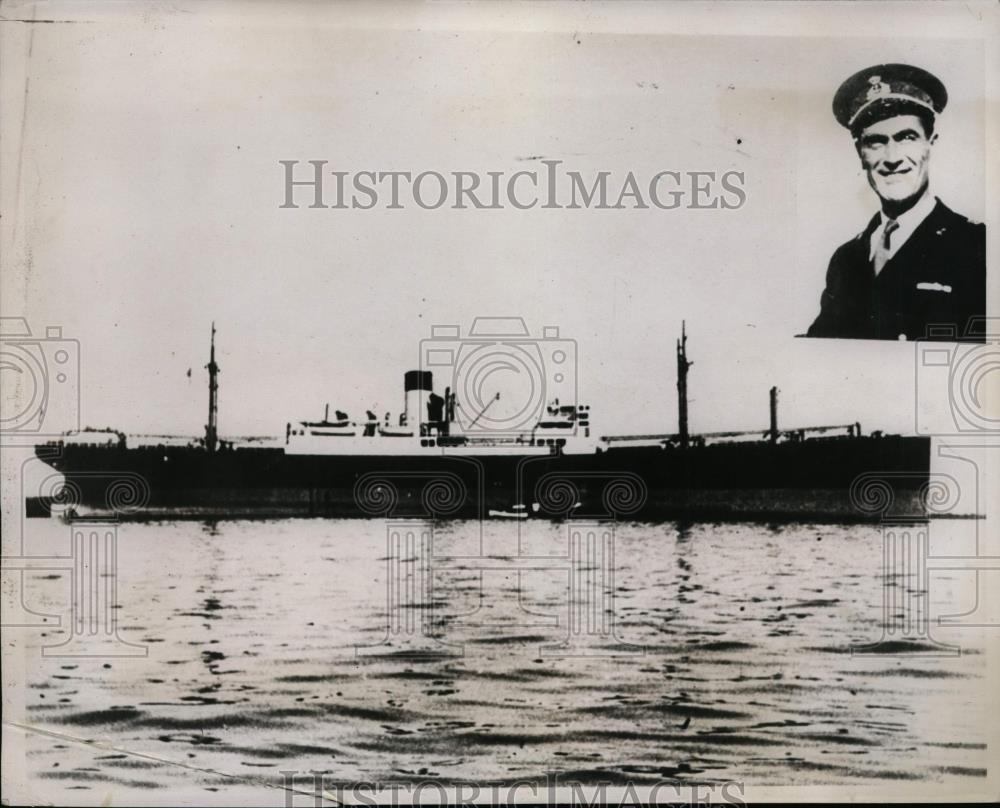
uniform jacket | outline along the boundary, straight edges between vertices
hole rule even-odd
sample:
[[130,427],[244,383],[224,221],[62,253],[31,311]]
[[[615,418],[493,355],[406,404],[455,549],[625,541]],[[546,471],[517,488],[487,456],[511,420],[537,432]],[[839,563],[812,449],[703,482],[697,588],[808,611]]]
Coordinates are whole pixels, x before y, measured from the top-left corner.
[[[971,222],[937,200],[932,210],[876,276],[869,256],[871,236],[880,221],[877,214],[863,232],[836,250],[829,264],[819,314],[807,332],[808,337],[879,339],[928,339],[928,326],[935,326],[930,338],[955,340],[962,338],[971,317],[985,318],[986,311],[985,225]],[[981,334],[972,341],[983,341]]]

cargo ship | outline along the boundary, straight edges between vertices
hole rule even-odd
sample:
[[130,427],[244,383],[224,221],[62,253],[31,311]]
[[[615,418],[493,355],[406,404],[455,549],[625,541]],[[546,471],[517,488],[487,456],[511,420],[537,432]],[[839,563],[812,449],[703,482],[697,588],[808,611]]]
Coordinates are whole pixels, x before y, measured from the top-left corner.
[[[26,502],[35,516],[57,512],[92,517],[221,519],[303,517],[471,519],[654,519],[852,521],[885,519],[887,511],[906,519],[924,517],[930,462],[930,438],[863,432],[859,423],[784,429],[778,427],[778,389],[770,388],[770,426],[754,431],[690,434],[688,427],[688,379],[691,366],[684,327],[676,343],[678,428],[671,433],[606,436],[594,435],[588,405],[555,396],[513,422],[491,418],[489,410],[501,395],[460,402],[450,386],[436,394],[433,362],[404,373],[404,406],[397,419],[369,412],[360,420],[327,405],[322,418],[287,423],[283,443],[268,446],[253,441],[220,439],[218,431],[218,374],[213,323],[208,365],[208,419],[202,439],[137,441],[115,431],[85,432],[37,445],[34,454],[55,471]],[[564,350],[498,336],[484,317],[475,321],[465,344],[482,354],[527,349],[535,359],[564,356]],[[458,387],[454,352],[442,365]],[[476,397],[468,384],[462,389],[469,400]]]

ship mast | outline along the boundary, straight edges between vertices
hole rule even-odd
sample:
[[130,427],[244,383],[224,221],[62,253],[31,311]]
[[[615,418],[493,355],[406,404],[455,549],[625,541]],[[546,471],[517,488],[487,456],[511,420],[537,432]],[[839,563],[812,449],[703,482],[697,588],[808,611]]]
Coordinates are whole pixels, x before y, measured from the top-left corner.
[[217,405],[218,383],[217,378],[219,367],[215,360],[215,352],[214,339],[216,331],[213,320],[211,332],[210,362],[205,366],[209,373],[209,408],[208,423],[205,429],[205,445],[208,452],[212,453],[216,450],[218,441],[217,430]]
[[677,370],[678,412],[678,431],[681,448],[687,448],[689,443],[687,384],[688,371],[693,362],[688,361],[686,351],[686,338],[685,322],[682,320],[682,337],[676,342]]
[[778,441],[778,422],[777,418],[778,398],[779,389],[775,386],[770,389],[770,421],[769,438],[771,443],[774,444]]

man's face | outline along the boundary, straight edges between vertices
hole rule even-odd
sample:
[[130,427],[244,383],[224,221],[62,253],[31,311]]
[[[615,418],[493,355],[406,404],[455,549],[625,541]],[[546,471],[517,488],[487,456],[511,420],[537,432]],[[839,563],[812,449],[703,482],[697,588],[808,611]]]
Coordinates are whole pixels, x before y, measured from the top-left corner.
[[928,139],[919,116],[914,115],[898,115],[872,124],[863,130],[857,140],[857,147],[870,184],[883,201],[903,202],[921,193],[927,184],[929,158],[936,135]]

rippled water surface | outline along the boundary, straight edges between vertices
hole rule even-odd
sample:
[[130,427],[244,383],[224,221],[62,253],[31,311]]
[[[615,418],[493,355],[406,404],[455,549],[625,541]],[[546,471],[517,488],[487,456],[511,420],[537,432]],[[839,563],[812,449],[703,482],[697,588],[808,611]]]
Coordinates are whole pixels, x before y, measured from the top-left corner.
[[[760,784],[862,784],[882,780],[983,780],[990,756],[979,701],[986,658],[974,635],[935,629],[939,639],[962,643],[960,657],[851,656],[850,645],[878,640],[882,613],[881,536],[876,526],[617,524],[608,592],[600,589],[602,557],[595,549],[572,579],[566,561],[568,525],[536,522],[444,523],[433,525],[433,553],[421,552],[421,542],[389,544],[383,521],[313,521],[125,524],[118,526],[120,637],[149,649],[147,658],[42,658],[39,647],[66,638],[59,628],[19,634],[26,646],[23,722],[41,731],[25,732],[26,764],[39,795],[60,802],[167,800],[178,789],[220,802],[283,780],[282,770],[323,771],[336,781],[421,779],[508,781],[560,772],[586,782],[737,781]],[[35,610],[60,614],[69,626],[68,571],[29,574],[26,599]],[[400,582],[399,633],[387,635],[387,600]],[[423,580],[432,583],[430,611],[406,605]],[[68,528],[55,519],[34,525],[58,545]],[[256,803],[283,805],[282,792],[258,792]],[[587,633],[588,618],[615,636]],[[427,639],[418,632],[422,616],[430,619]],[[603,599],[587,600],[593,582]]]

